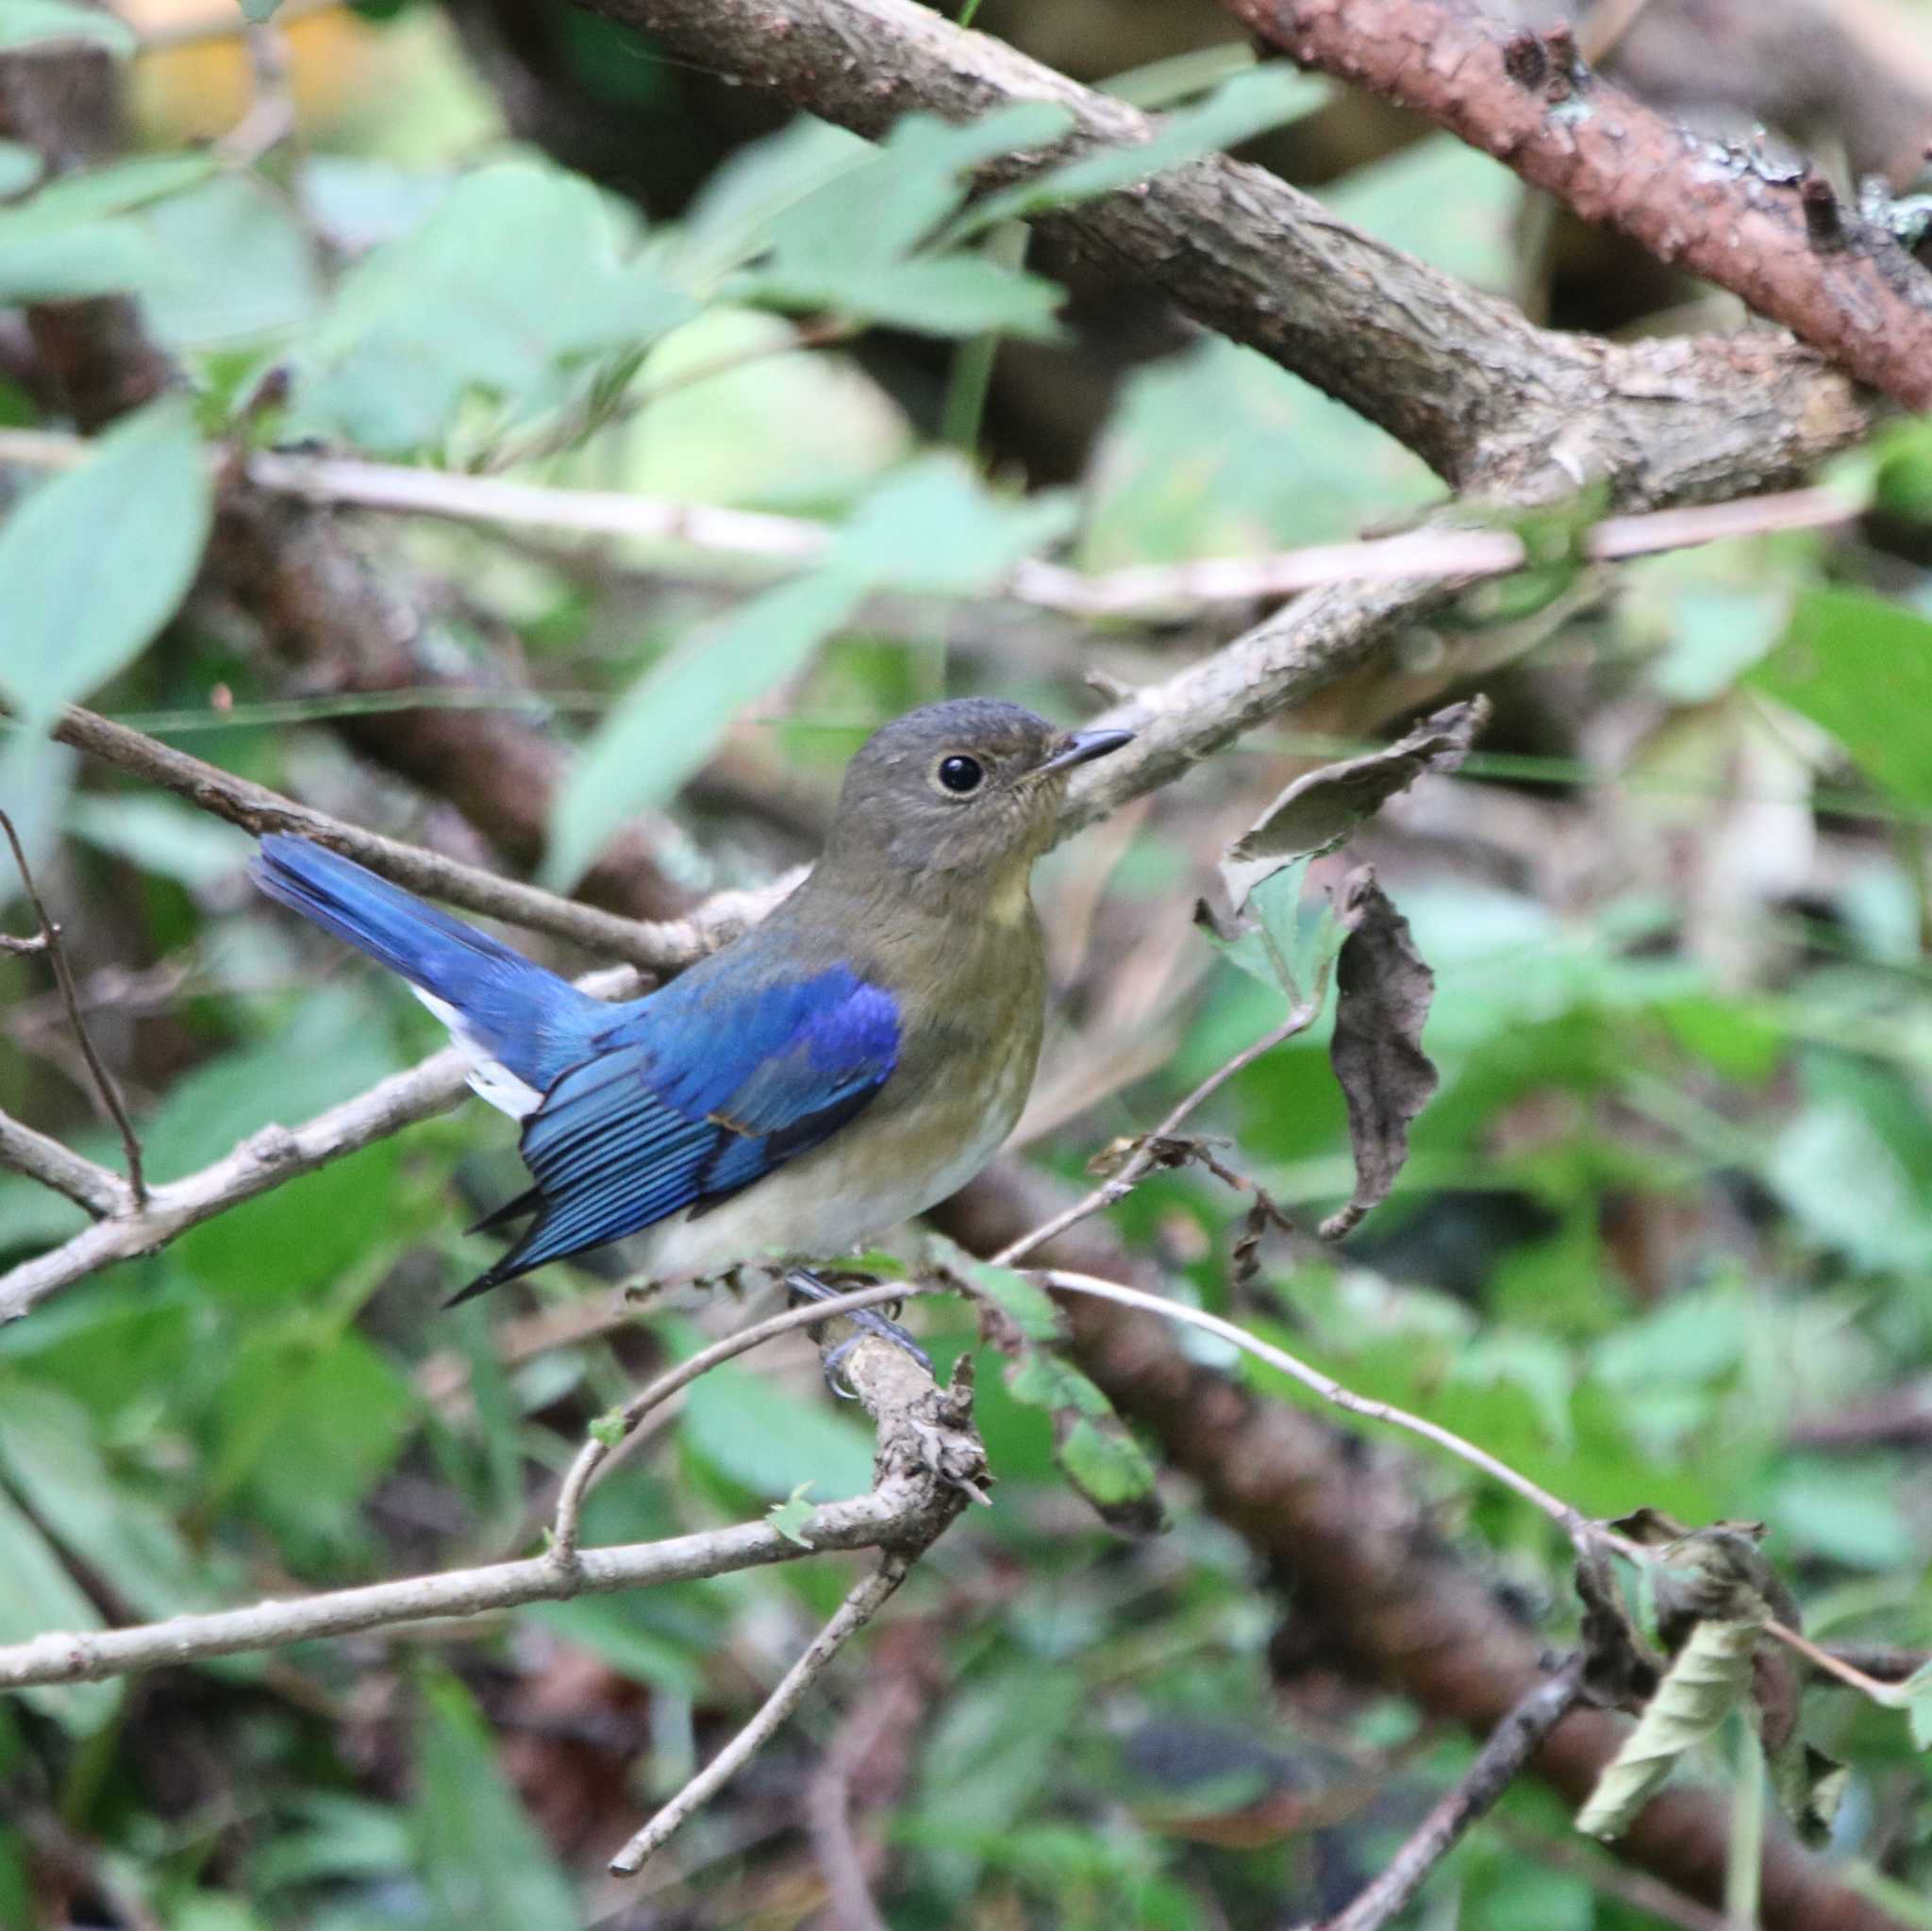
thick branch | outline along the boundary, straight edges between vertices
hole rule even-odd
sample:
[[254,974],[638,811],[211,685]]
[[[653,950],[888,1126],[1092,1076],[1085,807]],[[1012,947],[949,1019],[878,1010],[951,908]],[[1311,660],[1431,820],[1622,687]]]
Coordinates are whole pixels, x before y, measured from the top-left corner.
[[1583,67],[1567,26],[1538,35],[1443,0],[1221,0],[1249,28],[1297,59],[1409,108],[1497,158],[1587,218],[1624,232],[1656,256],[1727,289],[1909,409],[1932,408],[1932,277],[1888,232],[1863,223],[1818,175],[1780,176],[1743,154],[1702,140]]
[[[1536,1636],[1500,1605],[1488,1582],[1438,1540],[1400,1459],[1370,1457],[1318,1419],[1278,1401],[1251,1395],[1217,1371],[1191,1362],[1158,1318],[1073,1296],[1063,1304],[1077,1359],[1126,1419],[1148,1431],[1169,1463],[1198,1480],[1204,1505],[1241,1535],[1293,1600],[1298,1625],[1319,1641],[1323,1657],[1379,1690],[1404,1693],[1431,1714],[1488,1737],[1543,1675]],[[1653,1800],[1614,1851],[1699,1900],[1722,1904],[1729,1848],[1724,1805],[1708,1791],[1673,1788]],[[1787,1837],[1773,1836],[1765,1848],[1762,1919],[1766,1931],[1898,1931],[1886,1911],[1841,1885]],[[991,1253],[1049,1219],[1065,1202],[1059,1188],[1016,1166],[1001,1165],[956,1198],[943,1217],[948,1230],[974,1252]],[[1613,1714],[1573,1710],[1533,1759],[1532,1772],[1574,1806],[1583,1803],[1627,1727]],[[1105,1224],[1091,1221],[1062,1235],[1043,1258],[1056,1267],[1133,1280],[1142,1273]]]
[[[1477,293],[1335,219],[1319,202],[1257,168],[1209,156],[1124,191],[1038,219],[1081,249],[1160,288],[1186,314],[1273,358],[1389,430],[1456,485],[1549,495],[1566,492],[1585,474],[1609,477],[1619,504],[1635,508],[1783,484],[1867,426],[1868,409],[1847,382],[1790,343],[1758,338],[1613,345],[1537,329],[1505,303]],[[1150,119],[910,0],[578,0],[591,10],[646,31],[674,50],[870,137],[914,109],[964,121],[1015,100],[1054,100],[1074,113],[1075,131],[1052,150],[991,162],[984,178],[1004,183],[1093,145],[1143,142],[1154,129]]]

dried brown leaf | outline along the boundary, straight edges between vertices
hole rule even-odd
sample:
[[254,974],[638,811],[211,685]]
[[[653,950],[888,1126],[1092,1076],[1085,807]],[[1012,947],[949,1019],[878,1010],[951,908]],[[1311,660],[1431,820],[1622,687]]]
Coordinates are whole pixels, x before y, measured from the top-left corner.
[[1337,962],[1338,1003],[1330,1057],[1346,1100],[1357,1179],[1349,1204],[1324,1223],[1319,1231],[1324,1240],[1341,1239],[1388,1194],[1407,1155],[1408,1126],[1436,1090],[1439,1075],[1419,1043],[1434,990],[1433,974],[1413,945],[1407,924],[1377,884],[1373,868],[1361,867],[1343,885],[1338,915],[1347,933]]
[[1235,914],[1239,915],[1255,887],[1284,865],[1334,849],[1391,798],[1426,772],[1448,772],[1459,767],[1490,715],[1488,699],[1478,696],[1434,712],[1394,744],[1360,757],[1325,765],[1298,778],[1278,795],[1251,828],[1229,848],[1220,867]]

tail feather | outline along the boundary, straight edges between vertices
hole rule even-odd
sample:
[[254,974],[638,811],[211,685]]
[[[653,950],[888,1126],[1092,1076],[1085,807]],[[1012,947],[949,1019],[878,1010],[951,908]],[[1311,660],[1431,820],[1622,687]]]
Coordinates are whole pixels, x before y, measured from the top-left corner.
[[485,1097],[513,1112],[525,1111],[568,1065],[581,1057],[591,1033],[609,1020],[609,1009],[511,948],[388,882],[354,861],[301,838],[274,833],[263,837],[252,875],[264,892],[408,980],[478,1063],[473,1082]]

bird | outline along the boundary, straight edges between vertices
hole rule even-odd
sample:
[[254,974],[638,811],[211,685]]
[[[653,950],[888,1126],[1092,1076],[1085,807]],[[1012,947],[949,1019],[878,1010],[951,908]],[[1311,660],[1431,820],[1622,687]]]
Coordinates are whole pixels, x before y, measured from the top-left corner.
[[1044,937],[1029,892],[1033,865],[1052,843],[1071,772],[1132,741],[1126,729],[1063,730],[1019,705],[981,696],[925,705],[878,727],[849,762],[821,856],[801,885],[746,934],[638,999],[607,1004],[493,938],[320,844],[284,832],[263,836],[252,874],[262,891],[400,975],[444,1024],[470,1062],[469,1085],[521,1124],[520,1151],[534,1184],[478,1222],[472,1233],[527,1223],[504,1254],[450,1299],[451,1306],[561,1259],[634,1236],[640,1274],[660,1285],[716,1279],[756,1263],[790,1267],[794,1291],[824,1298],[814,1266],[852,1253],[956,1191],[987,1164],[1018,1121],[1031,1088],[1045,1018]]

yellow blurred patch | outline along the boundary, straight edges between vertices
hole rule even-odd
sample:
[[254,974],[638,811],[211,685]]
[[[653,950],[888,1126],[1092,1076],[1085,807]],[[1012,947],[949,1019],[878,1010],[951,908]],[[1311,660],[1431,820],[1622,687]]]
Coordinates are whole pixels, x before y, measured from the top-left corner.
[[[237,124],[252,101],[253,86],[243,30],[234,0],[121,0],[118,10],[142,36],[182,37],[183,43],[142,52],[133,64],[128,104],[136,129],[149,142],[177,143],[215,140]],[[310,10],[291,0],[282,28],[299,130],[308,137],[325,132],[371,82],[380,65],[379,31],[339,5]]]

